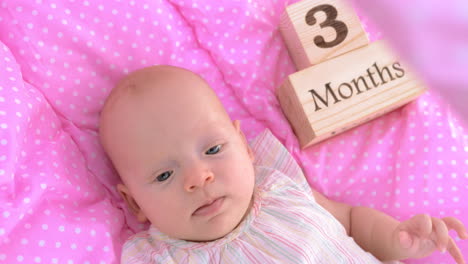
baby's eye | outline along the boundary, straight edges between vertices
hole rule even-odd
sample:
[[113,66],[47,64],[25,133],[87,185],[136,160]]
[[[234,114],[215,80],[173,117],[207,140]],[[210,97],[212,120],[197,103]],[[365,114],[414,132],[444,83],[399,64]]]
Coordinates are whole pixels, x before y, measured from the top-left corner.
[[157,176],[156,178],[158,182],[162,182],[167,180],[173,173],[173,171],[166,171],[162,173]]
[[208,155],[212,155],[216,154],[220,151],[221,147],[221,145],[217,145],[213,147],[212,147],[204,153],[206,153]]

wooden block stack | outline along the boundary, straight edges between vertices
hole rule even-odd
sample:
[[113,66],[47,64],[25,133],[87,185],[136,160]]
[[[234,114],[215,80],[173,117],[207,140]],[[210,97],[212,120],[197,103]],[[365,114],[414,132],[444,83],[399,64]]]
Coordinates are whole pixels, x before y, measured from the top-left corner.
[[306,147],[382,115],[407,103],[419,96],[425,91],[424,86],[414,78],[407,67],[380,41],[369,44],[366,34],[353,10],[340,0],[304,0],[287,7],[281,18],[280,29],[294,63],[299,71],[290,75],[277,90],[277,96],[284,112],[294,130],[302,148]]

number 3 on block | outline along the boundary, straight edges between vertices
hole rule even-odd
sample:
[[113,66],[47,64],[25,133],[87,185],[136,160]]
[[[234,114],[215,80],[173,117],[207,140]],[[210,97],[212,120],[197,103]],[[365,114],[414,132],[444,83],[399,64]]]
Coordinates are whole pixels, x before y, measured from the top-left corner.
[[316,25],[317,21],[314,16],[318,12],[323,11],[326,15],[326,19],[320,24],[320,28],[331,27],[335,30],[336,36],[333,40],[329,42],[325,41],[323,36],[319,35],[314,38],[314,44],[321,48],[331,48],[337,46],[345,40],[348,33],[348,29],[345,23],[341,21],[336,20],[338,12],[335,7],[331,5],[326,4],[324,5],[316,6],[308,11],[305,18],[306,23],[311,26]]
[[367,35],[360,23],[359,19],[351,7],[347,6],[343,0],[329,0],[325,1],[311,0],[303,0],[287,7],[281,17],[280,30],[288,48],[290,54],[298,70],[306,68],[358,48],[370,44]]

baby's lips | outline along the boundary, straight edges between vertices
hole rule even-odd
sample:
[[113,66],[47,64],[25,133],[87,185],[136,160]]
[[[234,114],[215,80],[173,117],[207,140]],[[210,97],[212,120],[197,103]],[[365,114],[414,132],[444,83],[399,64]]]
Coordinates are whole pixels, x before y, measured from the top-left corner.
[[224,200],[224,197],[220,197],[216,199],[211,201],[206,202],[206,203],[198,208],[194,211],[193,215],[198,215],[202,216],[211,214],[218,210],[221,207]]

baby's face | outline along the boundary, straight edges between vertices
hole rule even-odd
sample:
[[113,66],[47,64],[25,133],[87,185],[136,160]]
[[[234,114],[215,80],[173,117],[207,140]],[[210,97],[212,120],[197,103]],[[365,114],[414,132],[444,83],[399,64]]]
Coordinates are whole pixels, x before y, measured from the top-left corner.
[[141,220],[147,219],[162,232],[174,238],[197,241],[207,241],[219,238],[227,234],[237,226],[247,212],[251,202],[254,185],[253,157],[237,122],[232,123],[214,94],[204,82],[182,76],[170,82],[160,89],[149,82],[143,93],[124,95],[101,119],[101,140],[126,186],[119,187],[131,207],[132,199],[136,206],[134,210]]

